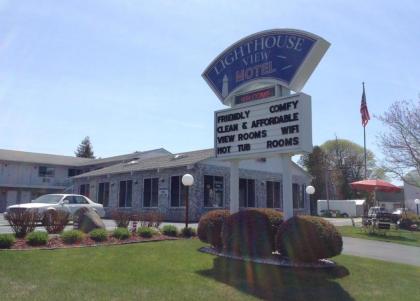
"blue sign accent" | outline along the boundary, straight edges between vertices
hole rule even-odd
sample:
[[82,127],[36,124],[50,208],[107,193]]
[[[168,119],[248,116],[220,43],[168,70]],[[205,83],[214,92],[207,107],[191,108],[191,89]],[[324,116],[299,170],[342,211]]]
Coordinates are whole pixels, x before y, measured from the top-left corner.
[[301,32],[296,32],[288,30],[276,30],[272,31],[267,31],[252,35],[234,44],[218,56],[203,73],[203,76],[213,89],[220,99],[224,100],[232,91],[245,84],[258,79],[273,79],[283,83],[288,86],[293,79],[315,43],[316,39]]

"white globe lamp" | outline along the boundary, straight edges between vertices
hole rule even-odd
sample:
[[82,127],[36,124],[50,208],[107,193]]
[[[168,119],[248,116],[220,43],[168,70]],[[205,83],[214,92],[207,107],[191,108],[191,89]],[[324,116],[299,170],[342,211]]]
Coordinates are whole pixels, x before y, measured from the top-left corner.
[[306,189],[306,193],[310,195],[314,194],[315,192],[315,188],[312,186],[307,186]]
[[184,176],[183,174],[182,180],[182,184],[185,186],[192,186],[194,183],[194,179],[192,175],[190,174],[185,174]]

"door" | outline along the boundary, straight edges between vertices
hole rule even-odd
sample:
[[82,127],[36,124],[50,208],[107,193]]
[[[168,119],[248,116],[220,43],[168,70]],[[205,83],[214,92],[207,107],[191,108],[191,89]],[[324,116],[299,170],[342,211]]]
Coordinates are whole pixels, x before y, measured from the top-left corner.
[[7,205],[8,206],[17,204],[17,191],[15,190],[8,190],[7,193],[6,201]]
[[2,213],[6,211],[7,204],[6,201],[6,191],[1,191],[0,189],[0,213]]

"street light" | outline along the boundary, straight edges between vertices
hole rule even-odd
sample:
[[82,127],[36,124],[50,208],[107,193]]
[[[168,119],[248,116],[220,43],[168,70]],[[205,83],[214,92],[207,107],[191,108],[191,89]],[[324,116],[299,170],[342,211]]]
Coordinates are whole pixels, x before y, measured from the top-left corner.
[[306,189],[306,193],[310,195],[314,194],[315,192],[315,188],[312,186],[307,186]]
[[416,204],[417,210],[417,215],[419,215],[419,209],[420,199],[415,199],[414,202]]
[[188,228],[189,212],[189,187],[193,185],[194,183],[194,179],[192,175],[190,174],[185,174],[182,178],[182,184],[187,187],[186,191],[185,210],[185,228]]

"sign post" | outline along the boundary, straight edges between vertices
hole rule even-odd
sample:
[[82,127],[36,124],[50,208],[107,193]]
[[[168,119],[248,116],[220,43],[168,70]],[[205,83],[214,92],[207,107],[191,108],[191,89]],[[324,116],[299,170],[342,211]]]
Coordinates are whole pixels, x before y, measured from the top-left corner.
[[[311,96],[299,93],[327,50],[330,44],[319,36],[304,31],[291,29],[276,29],[264,31],[245,37],[229,47],[213,60],[202,75],[221,102],[231,108],[215,112],[215,128],[214,141],[216,158],[230,162],[230,213],[239,212],[239,161],[270,157],[277,157],[281,163],[283,187],[282,193],[285,220],[293,216],[292,166],[291,155],[312,152],[312,135]],[[291,90],[297,93],[290,94]]]

